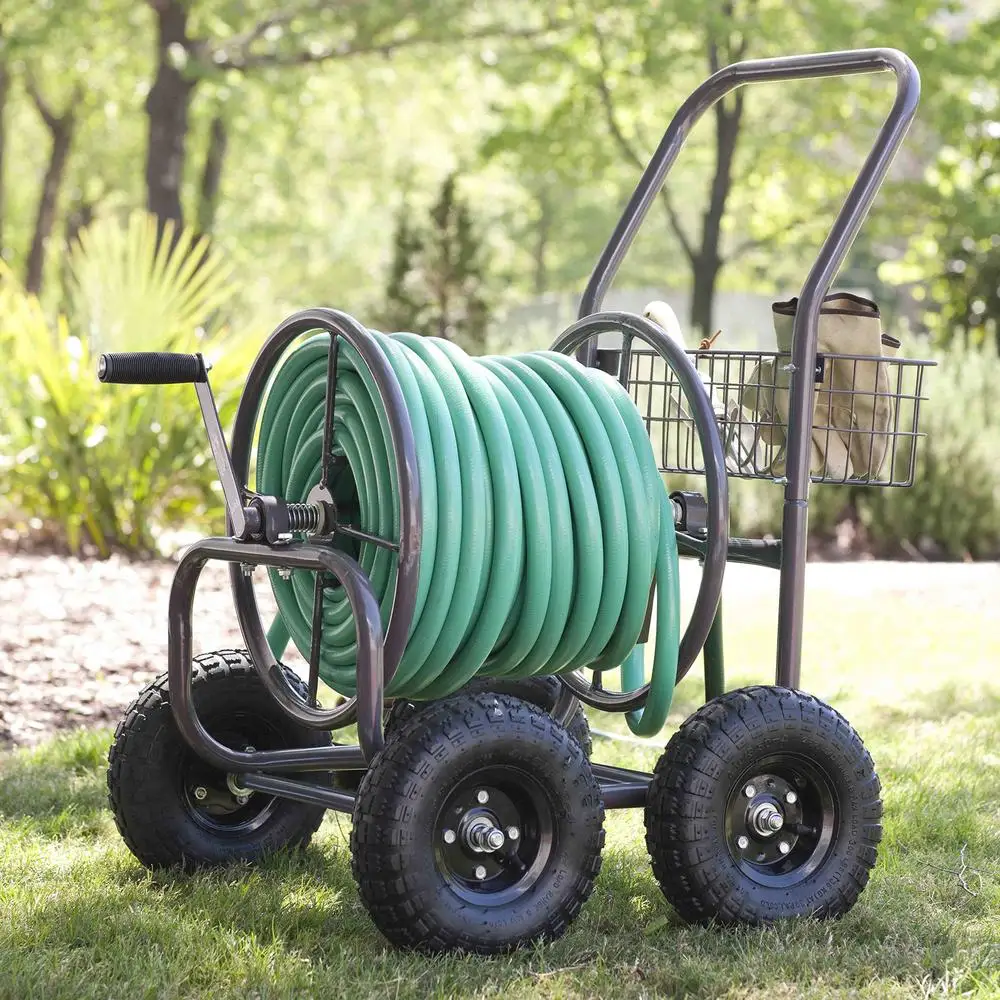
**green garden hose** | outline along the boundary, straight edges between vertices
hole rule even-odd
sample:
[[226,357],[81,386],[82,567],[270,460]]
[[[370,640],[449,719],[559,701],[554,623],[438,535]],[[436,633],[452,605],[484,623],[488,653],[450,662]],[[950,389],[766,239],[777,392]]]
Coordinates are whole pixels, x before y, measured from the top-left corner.
[[[643,647],[638,644],[652,582],[657,581],[655,651],[646,706],[627,717],[633,733],[654,735],[666,721],[676,679],[679,632],[679,579],[672,512],[641,417],[624,389],[611,377],[553,352],[474,359],[447,341],[408,334],[374,334],[400,384],[414,433],[422,502],[422,541],[416,606],[406,649],[385,694],[426,700],[452,694],[476,676],[523,677],[589,668],[609,671],[620,666],[623,690],[644,683]],[[399,537],[399,502],[388,427],[376,386],[354,349],[342,341],[339,346],[334,431],[335,453],[342,458],[332,491],[339,509],[354,509],[354,524],[385,539]],[[320,479],[329,339],[319,334],[291,351],[273,377],[262,417],[257,454],[258,491],[302,502]],[[339,587],[325,592],[319,676],[341,694],[355,691],[355,635],[346,595]],[[270,571],[279,614],[267,637],[279,656],[290,638],[308,658],[312,634],[313,574],[299,571],[286,578]],[[390,616],[395,578],[395,553],[363,542],[355,551],[380,603],[383,625]]]

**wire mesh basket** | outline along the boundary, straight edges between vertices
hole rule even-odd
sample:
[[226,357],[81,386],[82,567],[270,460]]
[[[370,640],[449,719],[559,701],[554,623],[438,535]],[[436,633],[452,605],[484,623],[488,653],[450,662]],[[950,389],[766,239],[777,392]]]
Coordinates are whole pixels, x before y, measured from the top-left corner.
[[[933,361],[829,353],[817,355],[814,418],[811,433],[811,478],[813,482],[901,487],[913,484],[919,426],[924,371]],[[714,408],[725,447],[728,472],[733,477],[784,480],[791,355],[774,352],[708,350],[687,352],[702,378]],[[598,364],[625,384],[644,419],[662,472],[700,475],[705,469],[696,428],[675,374],[652,348],[631,348],[623,362],[620,350],[599,350]]]

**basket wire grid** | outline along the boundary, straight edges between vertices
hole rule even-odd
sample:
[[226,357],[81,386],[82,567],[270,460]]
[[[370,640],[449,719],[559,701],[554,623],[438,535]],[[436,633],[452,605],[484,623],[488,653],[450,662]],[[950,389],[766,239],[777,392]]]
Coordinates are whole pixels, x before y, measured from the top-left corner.
[[[919,428],[924,372],[934,361],[826,353],[817,356],[814,418],[812,428],[811,480],[816,483],[854,484],[902,488],[913,484]],[[708,350],[687,352],[700,375],[714,407],[724,443],[729,476],[784,482],[790,355],[776,352]],[[639,347],[629,349],[623,365],[620,351],[600,351],[599,366],[620,376],[643,417],[662,473],[704,474],[704,464],[698,437],[676,376],[655,351]]]

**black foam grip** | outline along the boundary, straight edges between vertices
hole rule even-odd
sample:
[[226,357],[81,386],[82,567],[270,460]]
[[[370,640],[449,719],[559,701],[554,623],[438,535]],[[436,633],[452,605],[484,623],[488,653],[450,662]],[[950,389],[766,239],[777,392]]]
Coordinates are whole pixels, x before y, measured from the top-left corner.
[[101,382],[123,384],[168,384],[204,382],[207,378],[204,362],[200,354],[187,354],[160,352],[124,352],[102,354],[99,361],[98,376]]

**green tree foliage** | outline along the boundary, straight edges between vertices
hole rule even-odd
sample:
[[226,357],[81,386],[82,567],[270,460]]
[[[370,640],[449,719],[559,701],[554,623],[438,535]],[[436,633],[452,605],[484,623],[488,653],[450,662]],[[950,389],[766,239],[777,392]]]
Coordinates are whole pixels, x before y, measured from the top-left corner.
[[484,268],[482,244],[476,232],[468,203],[459,191],[457,174],[451,173],[445,179],[425,222],[415,223],[409,205],[405,202],[399,212],[394,240],[393,255],[380,322],[389,330],[405,330],[455,341],[472,353],[482,353],[486,349],[491,297]]
[[903,257],[885,263],[879,272],[885,281],[908,286],[922,308],[921,320],[942,344],[956,339],[972,344],[985,343],[1000,351],[1000,213],[996,210],[1000,194],[1000,87],[996,84],[1000,65],[1000,20],[986,23],[956,46],[951,57],[961,59],[968,70],[952,79],[937,100],[941,109],[936,121],[938,146],[921,179],[906,192],[905,209],[913,222]]

